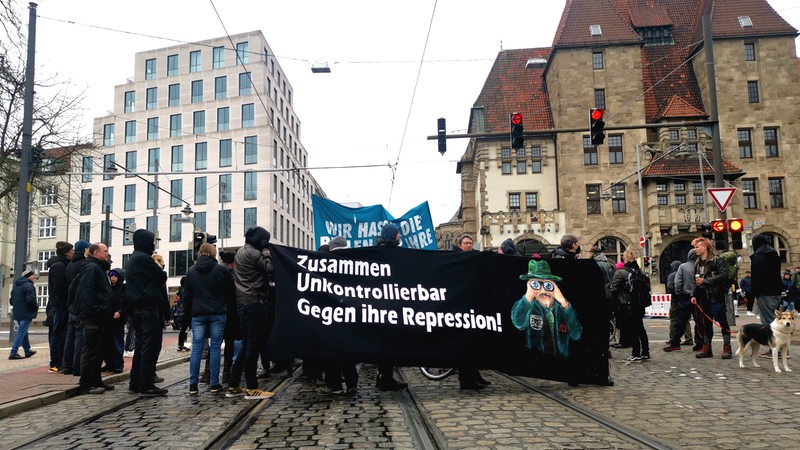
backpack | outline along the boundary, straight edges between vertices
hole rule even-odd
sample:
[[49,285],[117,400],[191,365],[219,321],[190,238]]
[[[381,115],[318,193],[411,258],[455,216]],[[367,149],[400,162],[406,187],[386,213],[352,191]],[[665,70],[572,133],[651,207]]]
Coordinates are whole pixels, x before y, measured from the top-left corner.
[[641,307],[646,307],[651,306],[651,286],[649,277],[640,270],[631,270],[627,268],[628,274],[627,281],[631,293],[631,297],[639,302]]
[[738,268],[737,262],[738,256],[734,251],[727,251],[720,254],[719,258],[724,264],[725,274],[728,280],[728,283],[732,283],[737,280]]

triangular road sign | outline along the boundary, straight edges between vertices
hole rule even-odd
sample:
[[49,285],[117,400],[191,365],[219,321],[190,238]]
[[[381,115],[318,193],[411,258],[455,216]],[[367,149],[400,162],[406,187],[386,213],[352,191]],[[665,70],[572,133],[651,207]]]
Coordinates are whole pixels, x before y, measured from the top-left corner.
[[718,207],[721,212],[725,212],[726,209],[734,194],[736,190],[735,186],[730,188],[708,188],[707,190]]

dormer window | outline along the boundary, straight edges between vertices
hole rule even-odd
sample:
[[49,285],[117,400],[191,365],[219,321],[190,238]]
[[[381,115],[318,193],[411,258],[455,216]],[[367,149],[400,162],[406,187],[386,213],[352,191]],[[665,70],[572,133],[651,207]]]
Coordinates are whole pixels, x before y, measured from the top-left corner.
[[674,44],[672,29],[671,24],[666,26],[646,27],[636,29],[643,42],[645,46],[670,45]]
[[601,26],[598,24],[593,24],[595,25],[590,25],[589,29],[591,37],[592,36],[601,36],[602,34]]
[[742,28],[748,28],[753,26],[753,24],[752,20],[750,16],[740,16],[737,18],[739,23]]

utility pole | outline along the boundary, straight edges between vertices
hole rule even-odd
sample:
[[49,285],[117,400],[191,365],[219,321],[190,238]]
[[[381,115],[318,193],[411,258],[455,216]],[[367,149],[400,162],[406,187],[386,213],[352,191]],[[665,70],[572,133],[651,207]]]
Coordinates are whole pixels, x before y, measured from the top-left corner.
[[[37,7],[36,3],[30,2],[29,7],[29,26],[24,91],[24,98],[20,169],[19,175],[18,200],[18,214],[16,226],[16,233],[14,265],[14,276],[19,276],[23,273],[28,254],[28,226],[30,211],[30,168],[32,137],[35,59],[35,48]],[[10,320],[9,342],[15,337],[14,326],[14,321]]]
[[[704,45],[706,60],[706,65],[708,76],[710,124],[712,135],[712,150],[714,170],[714,187],[724,187],[723,169],[718,109],[715,65],[713,47],[713,38],[710,13],[705,12],[702,17]],[[726,212],[722,210],[721,215],[724,221],[726,218]]]

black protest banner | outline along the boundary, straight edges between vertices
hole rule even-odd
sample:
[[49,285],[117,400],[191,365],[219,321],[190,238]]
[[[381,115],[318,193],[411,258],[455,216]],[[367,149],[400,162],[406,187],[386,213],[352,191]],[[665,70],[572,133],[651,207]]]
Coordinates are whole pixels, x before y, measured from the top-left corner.
[[[531,280],[521,280],[520,275],[528,275],[532,266],[527,258],[483,252],[448,252],[395,248],[361,248],[316,252],[275,245],[270,245],[275,272],[275,318],[269,346],[274,357],[342,358],[358,362],[389,362],[403,366],[473,367],[497,369],[509,373],[563,381],[602,384],[608,383],[608,309],[604,299],[602,275],[592,260],[567,261],[563,260],[538,261]],[[524,298],[531,282],[545,300],[560,292],[569,306],[544,308],[538,300],[528,301]],[[540,270],[553,270],[551,277]]]

